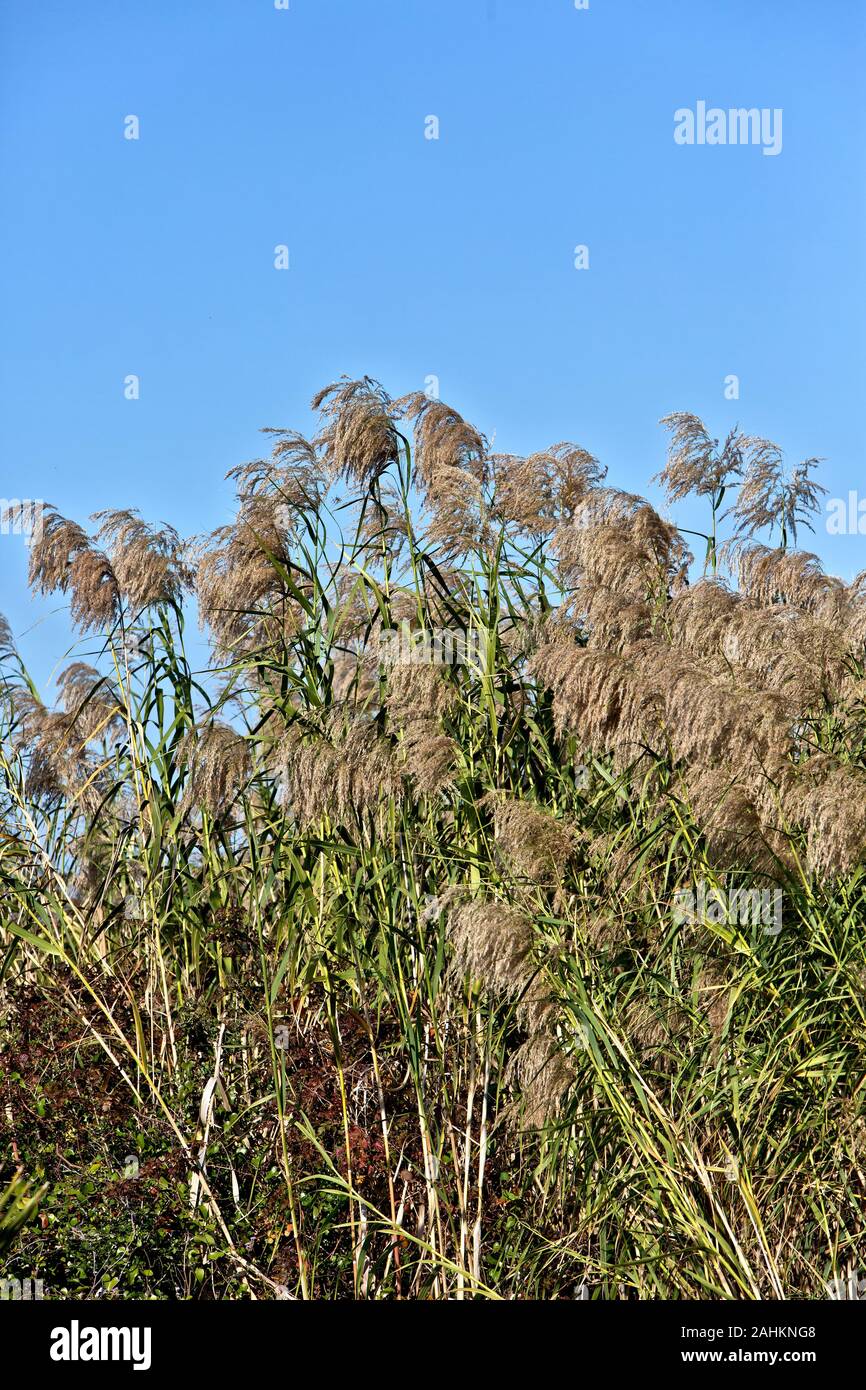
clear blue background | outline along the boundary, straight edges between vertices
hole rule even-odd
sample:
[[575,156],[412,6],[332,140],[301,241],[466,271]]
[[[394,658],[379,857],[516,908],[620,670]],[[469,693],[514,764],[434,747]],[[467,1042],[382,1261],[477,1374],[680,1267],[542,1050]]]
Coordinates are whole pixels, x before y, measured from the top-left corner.
[[[663,412],[692,409],[719,434],[735,422],[778,440],[791,458],[826,455],[821,477],[833,497],[865,486],[864,216],[866,6],[854,0],[593,0],[586,12],[563,0],[292,0],[288,13],[267,0],[2,0],[0,123],[0,271],[4,319],[0,388],[0,496],[44,498],[81,522],[98,507],[134,506],[191,534],[227,521],[232,503],[225,470],[261,452],[260,425],[310,428],[309,397],[340,373],[377,375],[395,395],[439,376],[442,395],[509,452],[571,439],[600,454],[616,484],[643,491],[664,458]],[[58,600],[31,602],[25,594],[26,549],[21,537],[0,537],[0,601],[39,680],[46,681],[69,636]],[[754,147],[684,148],[673,143],[673,111],[704,98],[709,105],[784,108],[783,153],[772,159]],[[813,544],[833,571],[848,577],[866,565],[864,537],[828,537],[822,525]],[[575,244],[590,246],[590,271],[573,269]],[[126,374],[141,376],[141,400],[124,400]],[[276,244],[289,244],[291,270],[273,269]],[[740,376],[740,401],[724,400],[724,376]],[[123,139],[125,115],[140,117],[140,141]],[[440,140],[423,138],[428,114],[441,120]]]

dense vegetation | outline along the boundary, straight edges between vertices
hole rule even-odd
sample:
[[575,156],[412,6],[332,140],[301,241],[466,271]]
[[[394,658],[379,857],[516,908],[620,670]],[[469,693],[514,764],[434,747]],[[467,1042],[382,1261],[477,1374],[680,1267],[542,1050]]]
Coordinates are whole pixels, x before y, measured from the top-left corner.
[[[98,513],[93,534],[49,509],[29,551],[34,591],[65,595],[82,647],[60,678],[58,707],[46,708],[3,629],[0,772],[0,1125],[7,1275],[42,1277],[49,1297],[821,1298],[850,1277],[863,1241],[866,775],[863,665],[866,586],[832,579],[795,542],[820,503],[810,461],[788,474],[773,444],[734,432],[719,443],[689,414],[667,417],[671,445],[661,481],[671,502],[703,497],[709,518],[696,565],[681,531],[642,499],[610,487],[596,458],[566,443],[524,459],[500,455],[451,408],[421,395],[394,401],[367,379],[325,389],[317,439],[272,430],[270,457],[234,469],[238,511],[232,524],[192,543],[129,512]],[[209,670],[193,671],[183,645],[192,595],[213,650]]]

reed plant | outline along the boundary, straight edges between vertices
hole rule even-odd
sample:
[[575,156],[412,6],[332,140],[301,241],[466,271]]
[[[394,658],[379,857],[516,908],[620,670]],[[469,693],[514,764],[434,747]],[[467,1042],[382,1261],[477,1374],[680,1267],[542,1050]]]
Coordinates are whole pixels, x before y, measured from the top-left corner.
[[[694,415],[666,416],[671,448],[661,479],[671,505],[693,495],[709,505],[701,575],[677,521],[610,485],[596,457],[564,442],[522,459],[500,454],[450,406],[417,394],[395,400],[371,379],[337,382],[318,395],[319,435],[268,430],[268,455],[234,469],[236,516],[215,534],[187,539],[130,511],[98,513],[89,529],[50,510],[29,554],[33,592],[64,596],[79,643],[47,707],[4,626],[0,639],[0,989],[3,1163],[43,1186],[14,1248],[49,1287],[87,1297],[819,1299],[850,1284],[864,1241],[866,1009],[866,725],[863,701],[866,582],[835,580],[795,542],[820,505],[811,459],[788,474],[774,444],[735,431],[720,445]],[[745,919],[729,906],[753,891],[781,893],[780,920]],[[211,645],[207,670],[190,665],[184,631],[198,617]],[[697,890],[703,911],[684,915],[675,905]]]

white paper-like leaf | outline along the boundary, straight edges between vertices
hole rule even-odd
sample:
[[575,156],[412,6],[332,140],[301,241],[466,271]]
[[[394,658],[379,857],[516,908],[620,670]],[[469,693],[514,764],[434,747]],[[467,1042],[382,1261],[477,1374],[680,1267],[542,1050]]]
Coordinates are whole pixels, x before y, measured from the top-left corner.
[[206,1084],[202,1096],[200,1108],[200,1120],[204,1126],[207,1122],[210,1108],[217,1083],[217,1078],[211,1075]]

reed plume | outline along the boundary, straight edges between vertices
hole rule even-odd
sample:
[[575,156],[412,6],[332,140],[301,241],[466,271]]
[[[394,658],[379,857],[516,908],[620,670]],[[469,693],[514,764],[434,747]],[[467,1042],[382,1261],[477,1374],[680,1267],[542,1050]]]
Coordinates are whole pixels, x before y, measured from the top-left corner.
[[687,412],[674,412],[662,418],[660,423],[667,427],[671,435],[665,467],[652,481],[661,481],[669,501],[679,501],[690,495],[717,497],[730,482],[740,476],[743,468],[743,453],[748,441],[734,426],[720,447],[718,439],[712,438],[700,418]]
[[542,1030],[527,1039],[514,1053],[507,1071],[507,1080],[517,1083],[520,1093],[520,1112],[523,1124],[527,1129],[541,1129],[556,1119],[576,1078],[577,1072],[573,1063],[565,1053],[562,1040],[553,1032]]
[[535,959],[535,936],[531,920],[515,907],[492,899],[458,902],[449,909],[447,926],[453,953],[450,970],[453,976],[468,975],[482,983],[487,992],[513,1004],[519,1025],[528,1031],[543,1027],[551,1017],[550,991]]
[[818,557],[807,552],[795,552],[782,548],[771,548],[762,544],[740,547],[736,553],[736,566],[739,585],[742,592],[760,604],[769,607],[782,603],[802,609],[830,627],[844,629],[849,620],[851,596],[842,580],[824,574]]
[[591,453],[565,441],[525,458],[502,454],[493,456],[489,462],[495,481],[495,498],[492,510],[496,519],[538,538],[548,535],[561,523],[572,519],[591,490],[604,480],[607,470]]
[[442,728],[441,722],[455,703],[455,692],[434,664],[418,662],[404,662],[392,666],[388,672],[385,699],[389,729],[398,739],[397,755],[405,772],[410,777],[418,793],[434,795],[446,789],[455,778],[460,747]]
[[279,568],[290,564],[291,520],[273,497],[255,493],[244,496],[234,525],[219,528],[197,546],[195,585],[200,621],[210,629],[218,655],[239,658],[283,649],[304,624],[303,606],[284,583]]
[[15,718],[13,741],[18,750],[26,754],[28,761],[26,782],[28,793],[36,800],[56,801],[64,797],[88,814],[97,808],[104,794],[106,781],[104,760],[90,749],[90,743],[99,738],[109,747],[123,736],[125,729],[117,696],[107,679],[87,664],[78,662],[65,669],[57,679],[61,698],[60,708],[51,710],[29,689],[16,690],[13,705]]
[[385,814],[389,800],[401,800],[403,790],[402,776],[389,741],[377,733],[375,725],[365,718],[347,718],[335,711],[319,728],[304,736],[299,725],[290,724],[272,752],[270,762],[279,782],[282,803],[291,811],[300,827],[307,827],[328,818],[337,824],[363,825],[372,817]]
[[797,542],[798,526],[804,525],[810,530],[815,530],[810,519],[820,508],[820,495],[827,491],[809,475],[822,460],[815,458],[804,460],[788,476],[784,468],[782,452],[775,443],[760,437],[747,437],[741,443],[747,458],[746,470],[735,504],[730,510],[735,520],[734,545],[754,537],[761,530],[768,529],[771,533],[778,528],[782,550]]
[[488,444],[485,438],[450,406],[416,391],[394,402],[393,411],[413,422],[415,450],[415,473],[429,511],[427,538],[431,545],[440,545],[448,558],[464,554],[478,547],[484,550],[489,544],[490,534],[485,489],[489,476]]
[[549,983],[535,960],[535,937],[530,920],[518,910],[498,901],[482,899],[453,906],[448,916],[448,930],[453,950],[451,976],[467,975],[480,981],[490,994],[512,1004],[520,1027],[530,1035],[509,1062],[505,1079],[519,1084],[522,1118],[526,1127],[540,1127],[555,1117],[575,1077],[575,1069],[563,1049],[563,1040],[557,1035],[558,1013]]
[[661,726],[665,739],[677,757],[704,767],[728,762],[755,776],[784,762],[792,747],[792,713],[782,697],[776,692],[750,689],[718,676],[711,662],[663,650],[658,644],[644,643],[633,648],[634,666],[645,686],[652,691],[661,709]]
[[[260,496],[269,496],[277,506],[281,504],[296,514],[295,520],[300,521],[304,513],[316,511],[322,500],[329,482],[327,462],[321,458],[316,445],[297,432],[287,429],[268,427],[260,431],[274,440],[269,459],[259,458],[231,468],[225,476],[235,483],[237,498],[241,506]],[[286,517],[286,529],[291,529],[293,518]]]
[[111,627],[117,615],[120,601],[118,584],[107,556],[95,547],[81,526],[63,517],[52,506],[45,506],[41,533],[34,537],[30,548],[29,569],[29,583],[36,592],[44,595],[59,592],[70,597],[70,614],[73,625],[83,632]]
[[507,998],[517,997],[535,973],[532,958],[534,938],[531,922],[515,908],[495,901],[476,901],[462,904],[452,910],[448,925],[453,951],[453,968],[459,972],[466,972],[484,982],[486,988]]
[[707,658],[716,655],[745,681],[757,682],[783,694],[802,712],[834,701],[846,685],[849,673],[848,646],[839,631],[802,610],[785,605],[762,606],[756,600],[729,590],[721,581],[704,579],[676,596],[665,611],[665,626],[673,646]]
[[566,601],[561,611],[563,617],[569,617],[585,635],[589,646],[620,655],[635,643],[652,635],[655,617],[653,607],[644,599],[625,596],[600,584],[579,587],[573,597]]
[[17,650],[12,630],[5,616],[0,613],[0,662],[6,661],[10,658],[17,658]]
[[793,749],[792,713],[780,695],[770,691],[751,691],[719,677],[710,664],[649,641],[637,642],[622,655],[580,648],[561,634],[540,648],[530,662],[531,672],[552,692],[554,717],[559,730],[573,732],[595,755],[610,755],[617,767],[626,768],[648,753],[658,759],[669,755],[701,769],[728,766],[737,767],[747,786],[764,782],[771,771],[785,765]]
[[703,835],[709,860],[720,869],[731,870],[747,868],[772,879],[783,867],[794,868],[788,840],[769,808],[766,818],[762,815],[762,807],[741,780],[739,771],[733,764],[719,766],[687,768],[682,772],[682,795]]
[[537,884],[560,879],[565,867],[576,849],[576,834],[574,828],[563,823],[547,812],[527,802],[499,792],[490,792],[481,801],[492,809],[495,841],[508,862],[517,872]]
[[201,808],[214,817],[222,816],[245,788],[252,774],[252,761],[249,741],[228,724],[213,719],[204,726],[188,730],[178,745],[177,758],[179,766],[188,768],[188,776],[180,810],[187,812],[194,808]]
[[813,875],[833,881],[851,872],[866,859],[866,769],[839,762],[832,757],[818,754],[807,760],[794,776],[788,778],[782,790],[782,803],[786,815],[807,834],[807,867]]
[[312,408],[322,413],[325,423],[316,439],[315,444],[334,477],[341,477],[365,489],[369,488],[398,457],[399,437],[394,424],[392,407],[387,393],[379,383],[368,377],[354,381],[344,377],[319,391],[312,400]]
[[554,534],[553,543],[565,583],[570,586],[603,587],[633,601],[657,600],[680,588],[685,582],[691,556],[674,524],[664,521],[644,499],[610,489],[598,489],[578,508],[570,521],[559,526]]
[[414,426],[415,466],[418,482],[428,492],[435,489],[437,476],[444,470],[458,469],[468,472],[480,483],[485,483],[488,475],[487,440],[455,410],[446,404],[419,391],[395,400],[393,407],[395,414],[409,419]]
[[154,527],[143,521],[134,510],[101,510],[91,518],[99,523],[97,537],[105,546],[119,593],[134,615],[153,605],[164,603],[178,604],[192,583],[192,575],[184,557],[185,548],[177,532],[169,526]]
[[554,719],[559,733],[573,732],[585,749],[596,754],[610,753],[616,766],[622,768],[639,758],[646,749],[647,732],[658,727],[661,711],[660,697],[646,684],[628,656],[578,646],[568,628],[551,626],[546,640],[528,662],[528,672],[552,693]]

